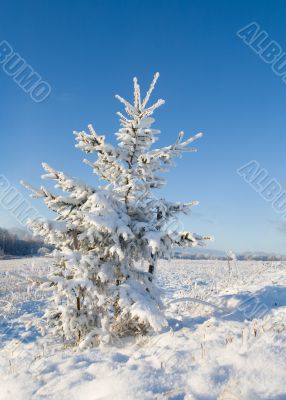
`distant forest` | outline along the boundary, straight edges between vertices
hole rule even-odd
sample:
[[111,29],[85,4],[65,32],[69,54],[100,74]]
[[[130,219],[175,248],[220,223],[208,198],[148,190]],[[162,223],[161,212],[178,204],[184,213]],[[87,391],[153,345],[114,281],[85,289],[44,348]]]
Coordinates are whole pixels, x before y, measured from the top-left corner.
[[43,248],[43,242],[35,239],[27,234],[25,236],[21,235],[21,237],[16,233],[8,231],[7,229],[0,228],[0,256],[4,256],[8,255],[13,256],[21,256],[34,255],[38,253],[39,249]]

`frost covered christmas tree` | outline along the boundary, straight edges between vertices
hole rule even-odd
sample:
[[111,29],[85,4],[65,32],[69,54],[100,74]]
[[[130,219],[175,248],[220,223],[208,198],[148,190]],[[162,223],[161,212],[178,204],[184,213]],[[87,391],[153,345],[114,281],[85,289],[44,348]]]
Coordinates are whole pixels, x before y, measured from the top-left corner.
[[67,195],[54,194],[44,187],[37,189],[27,185],[32,191],[32,196],[43,199],[49,209],[57,214],[56,221],[30,221],[34,234],[42,236],[49,244],[56,246],[55,261],[51,272],[43,286],[53,291],[52,301],[43,318],[53,330],[53,334],[61,334],[69,341],[86,347],[109,341],[114,337],[129,335],[144,334],[150,331],[158,331],[167,325],[158,290],[153,280],[159,257],[171,257],[172,250],[178,246],[192,246],[203,244],[204,240],[210,238],[187,232],[168,231],[168,225],[177,218],[180,213],[188,213],[196,203],[174,203],[155,197],[151,190],[163,187],[166,181],[159,175],[173,165],[175,157],[181,156],[181,152],[193,152],[189,145],[203,135],[200,133],[183,141],[184,133],[180,132],[175,144],[159,149],[150,149],[156,141],[159,131],[150,127],[154,122],[152,115],[165,101],[159,100],[149,107],[149,101],[159,75],[157,72],[146,95],[142,100],[138,82],[134,77],[134,100],[133,105],[119,96],[115,96],[124,106],[126,114],[118,113],[121,127],[116,134],[119,144],[115,147],[105,142],[105,137],[97,134],[91,125],[88,126],[89,132],[74,132],[77,142],[76,147],[88,154],[96,153],[97,157],[95,161],[84,160],[103,181],[104,185],[97,189],[52,168],[46,164],[42,164],[46,172],[43,178],[55,181],[55,186]]

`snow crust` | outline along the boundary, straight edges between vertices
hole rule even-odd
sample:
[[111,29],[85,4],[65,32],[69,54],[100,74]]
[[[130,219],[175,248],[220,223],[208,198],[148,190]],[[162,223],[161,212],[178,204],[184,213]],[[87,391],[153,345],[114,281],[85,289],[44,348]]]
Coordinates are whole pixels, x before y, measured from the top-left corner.
[[0,261],[0,400],[42,400],[46,399],[65,400],[162,399],[191,400],[286,400],[286,265],[278,262],[269,263],[246,261],[232,261],[229,268],[227,261],[201,261],[179,260],[159,262],[157,284],[163,288],[163,299],[169,326],[160,334],[136,338],[117,339],[114,343],[83,351],[63,346],[62,341],[56,337],[42,338],[34,328],[25,330],[22,322],[41,314],[49,301],[45,293],[27,288],[27,280],[36,276],[43,279],[52,260],[45,258]]

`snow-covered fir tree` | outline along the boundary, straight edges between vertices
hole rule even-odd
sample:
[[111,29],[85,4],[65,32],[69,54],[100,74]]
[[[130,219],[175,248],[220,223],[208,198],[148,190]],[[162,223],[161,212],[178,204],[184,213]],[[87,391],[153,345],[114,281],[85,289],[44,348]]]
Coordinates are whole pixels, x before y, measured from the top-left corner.
[[47,243],[55,246],[55,260],[50,274],[41,286],[53,291],[52,301],[44,316],[44,320],[53,333],[63,335],[65,339],[82,347],[92,346],[102,342],[108,342],[114,337],[129,335],[144,334],[150,331],[159,331],[167,324],[160,299],[160,294],[153,279],[159,257],[171,257],[172,250],[178,247],[201,245],[209,238],[189,232],[168,231],[168,225],[177,218],[180,213],[188,213],[197,202],[183,203],[176,203],[156,198],[153,193],[153,189],[161,188],[166,184],[161,174],[174,164],[174,159],[183,153],[196,151],[188,146],[203,135],[201,133],[184,140],[184,133],[180,132],[175,143],[169,146],[158,149],[150,149],[157,139],[160,131],[151,127],[154,122],[152,115],[157,108],[165,103],[162,99],[149,106],[149,101],[159,75],[157,72],[144,98],[141,97],[139,84],[134,77],[134,103],[130,103],[118,95],[115,97],[124,105],[125,115],[118,111],[121,127],[116,134],[118,145],[113,146],[105,142],[105,137],[97,134],[91,125],[87,126],[89,131],[75,132],[76,147],[88,154],[96,153],[97,157],[95,161],[83,160],[103,182],[103,186],[96,188],[56,170],[44,163],[45,174],[42,178],[54,181],[56,188],[61,190],[62,194],[54,193],[44,187],[36,189],[24,183],[32,192],[33,197],[42,198],[49,209],[56,213],[58,217],[53,221],[41,220],[29,222],[34,233],[44,238]]

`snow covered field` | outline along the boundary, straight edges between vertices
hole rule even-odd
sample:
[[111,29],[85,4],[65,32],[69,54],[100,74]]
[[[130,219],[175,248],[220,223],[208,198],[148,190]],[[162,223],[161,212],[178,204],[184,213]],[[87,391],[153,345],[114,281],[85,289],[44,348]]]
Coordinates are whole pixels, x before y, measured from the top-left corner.
[[16,275],[40,276],[46,273],[51,259],[37,258],[0,261],[0,400],[56,399],[81,400],[141,399],[252,400],[260,399],[281,400],[286,398],[286,265],[282,263],[238,262],[229,266],[225,261],[191,261],[187,260],[161,261],[157,277],[159,285],[164,289],[163,296],[170,327],[157,336],[122,340],[112,345],[81,352],[63,346],[62,342],[56,338],[42,339],[34,328],[25,331],[20,318],[40,315],[47,299],[40,293],[27,289],[27,283]]

